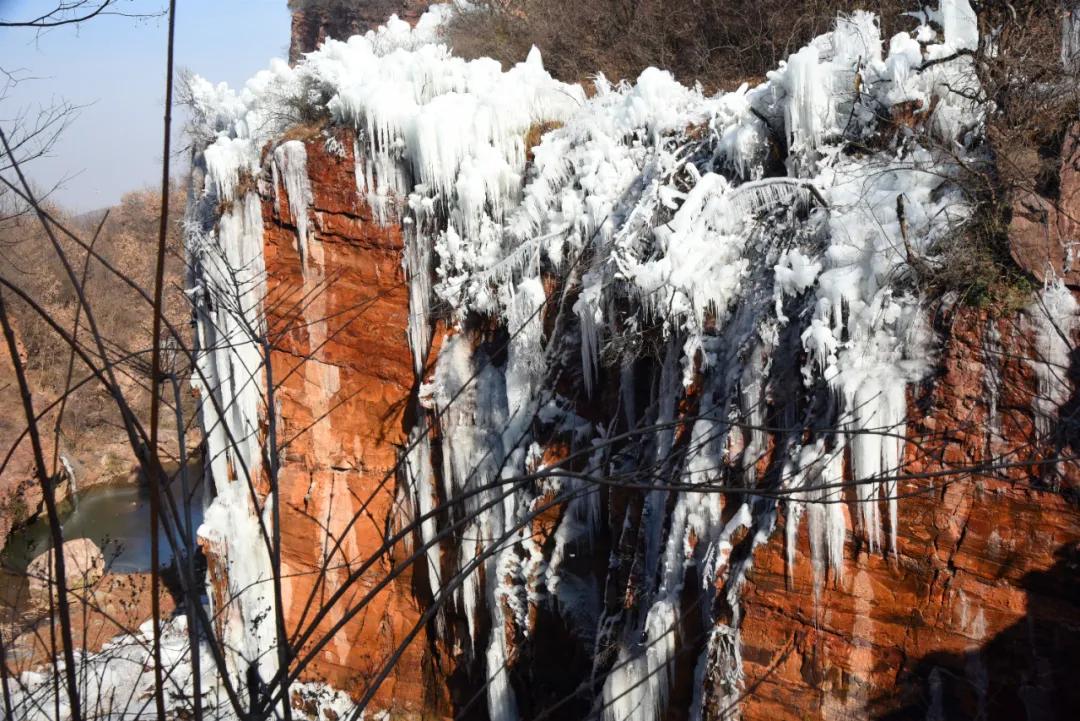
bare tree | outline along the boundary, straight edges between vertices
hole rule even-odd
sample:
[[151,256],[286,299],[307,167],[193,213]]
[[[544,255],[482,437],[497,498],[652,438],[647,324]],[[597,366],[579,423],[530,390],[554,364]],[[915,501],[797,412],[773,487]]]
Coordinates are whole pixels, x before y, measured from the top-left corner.
[[29,28],[39,30],[46,30],[67,25],[73,25],[85,22],[101,16],[147,17],[146,13],[130,13],[123,10],[130,0],[62,0],[39,14],[22,17],[0,16],[0,28]]

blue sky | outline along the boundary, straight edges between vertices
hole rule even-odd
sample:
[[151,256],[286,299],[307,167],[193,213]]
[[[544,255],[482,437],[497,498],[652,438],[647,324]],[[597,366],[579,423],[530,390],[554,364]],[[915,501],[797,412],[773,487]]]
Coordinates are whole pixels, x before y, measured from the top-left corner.
[[[20,69],[37,79],[21,81],[0,104],[0,123],[7,129],[20,110],[31,110],[61,99],[84,107],[53,149],[51,157],[36,160],[29,174],[40,187],[48,187],[67,177],[53,198],[75,211],[88,211],[116,203],[125,192],[160,182],[166,26],[165,18],[98,17],[77,27],[62,27],[38,36],[31,30],[0,29],[0,68],[10,71]],[[275,57],[286,57],[289,35],[289,16],[285,0],[177,0],[176,67],[237,87]],[[50,4],[49,0],[0,0],[0,19],[21,18]],[[165,0],[123,0],[118,7],[129,12],[151,13],[163,10]],[[183,125],[183,112],[174,112],[174,124]]]

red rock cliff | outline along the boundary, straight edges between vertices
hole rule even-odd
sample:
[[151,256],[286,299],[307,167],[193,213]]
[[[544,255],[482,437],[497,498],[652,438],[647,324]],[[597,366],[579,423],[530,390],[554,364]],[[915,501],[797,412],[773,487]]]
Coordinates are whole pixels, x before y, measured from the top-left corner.
[[[817,592],[803,527],[793,569],[786,568],[783,532],[758,549],[741,595],[745,719],[923,718],[942,708],[946,718],[1019,718],[1038,709],[1041,719],[1080,703],[1070,661],[1080,650],[1080,623],[1074,542],[1080,537],[1080,515],[1067,490],[1080,484],[1075,464],[1062,464],[1056,477],[1030,460],[1054,449],[1032,447],[1038,381],[1025,358],[1035,357],[1029,328],[1021,313],[998,317],[968,308],[945,308],[938,314],[942,345],[936,374],[911,394],[908,471],[913,479],[902,485],[896,555],[869,554],[857,536],[848,537],[842,574],[831,572]],[[272,326],[286,332],[273,364],[281,383],[282,434],[291,439],[283,469],[286,619],[291,629],[303,618],[307,597],[332,592],[348,569],[377,550],[395,519],[393,468],[406,435],[403,417],[414,383],[406,331],[409,298],[401,267],[403,244],[398,226],[380,226],[355,190],[352,151],[330,154],[324,137],[305,139],[314,202],[310,208],[316,266],[303,273],[285,192],[264,199],[265,244]],[[314,675],[358,691],[422,612],[406,574],[338,634],[322,654]],[[410,714],[445,707],[447,674],[424,639],[414,642],[377,699]],[[559,674],[557,658],[566,651],[534,640],[516,664],[531,658],[531,675]],[[336,570],[320,582],[315,570],[338,538],[342,547],[329,555]],[[390,560],[364,575],[372,584],[390,571]],[[351,133],[341,132],[339,148],[352,148]],[[722,709],[712,706],[710,717],[722,718]]]
[[[991,314],[969,308],[942,308],[937,316],[942,345],[936,373],[909,397],[908,483],[901,483],[897,554],[884,558],[848,543],[842,574],[831,574],[824,591],[816,592],[803,528],[795,568],[785,568],[783,541],[778,536],[757,551],[744,593],[743,655],[749,695],[744,706],[744,719],[922,718],[1069,719],[1080,702],[1073,659],[1080,653],[1080,511],[1076,502],[1080,473],[1076,460],[1076,360],[1057,371],[1074,393],[1056,412],[1058,427],[1046,438],[1037,432],[1041,390],[1030,361],[1040,359],[1030,322],[1020,313]],[[1076,125],[1063,143],[1059,198],[1050,200],[1028,193],[1017,199],[1010,239],[1014,259],[1036,275],[1059,273],[1073,281],[1071,268],[1063,265],[1067,220],[1080,212]],[[1054,209],[1034,223],[1029,212],[1036,202]]]
[[[340,154],[328,152],[326,138],[317,133],[304,139],[313,203],[308,209],[312,230],[306,269],[298,256],[295,225],[284,186],[263,197],[268,325],[277,342],[272,356],[281,419],[280,438],[288,439],[281,472],[283,601],[287,628],[295,631],[359,564],[379,552],[395,519],[396,456],[405,439],[403,416],[413,384],[412,358],[406,335],[409,296],[401,265],[402,239],[399,227],[379,225],[355,188],[352,133],[341,131]],[[404,641],[422,613],[410,589],[411,572],[406,571],[350,621],[344,617],[404,557],[405,547],[398,547],[362,575],[319,627],[320,634],[345,621],[307,675],[358,695]],[[424,634],[409,646],[374,700],[374,706],[402,718],[426,717],[442,708],[442,681],[428,656]]]
[[[1064,718],[1080,701],[1072,659],[1080,650],[1080,600],[1077,583],[1080,518],[1075,501],[1059,485],[1076,488],[1080,475],[1072,462],[1055,466],[1065,477],[1049,480],[1048,468],[1025,463],[1046,449],[1032,448],[1036,383],[1024,357],[1035,357],[1020,317],[988,318],[985,313],[962,309],[943,313],[944,344],[938,373],[912,399],[908,470],[913,480],[901,484],[897,554],[889,557],[867,553],[857,541],[847,543],[842,576],[831,574],[820,593],[815,590],[804,527],[790,579],[785,568],[783,537],[779,534],[757,551],[743,596],[743,657],[748,695],[742,711],[745,719],[949,718]],[[987,463],[987,470],[957,472]]]
[[[725,602],[738,601],[739,615],[716,613],[740,628],[738,701],[720,695],[713,667],[694,669],[697,652],[676,663],[666,717],[685,718],[695,682],[704,684],[705,718],[727,718],[737,706],[744,719],[1067,718],[1080,704],[1073,663],[1080,649],[1080,598],[1076,578],[1080,516],[1075,499],[1080,477],[1072,460],[1043,464],[1042,458],[1073,458],[1075,395],[1060,409],[1050,446],[1034,437],[1041,406],[1032,329],[1020,311],[992,314],[970,307],[942,307],[934,312],[940,347],[931,376],[908,394],[906,479],[901,482],[896,552],[870,554],[859,531],[846,533],[842,567],[815,579],[804,525],[789,568],[780,512],[779,528],[754,550],[748,537],[733,539],[753,560],[743,585],[728,589]],[[408,338],[409,293],[402,271],[403,238],[399,224],[381,225],[356,188],[352,133],[334,130],[331,141],[320,132],[295,131],[305,146],[313,202],[305,210],[314,230],[306,260],[297,253],[296,226],[284,187],[263,189],[264,253],[268,278],[267,323],[281,338],[273,354],[283,438],[289,439],[281,473],[285,626],[293,630],[309,617],[308,598],[322,599],[339,587],[351,570],[378,550],[402,515],[394,470],[410,426],[406,419],[421,379],[414,376]],[[345,603],[321,627],[344,624],[321,654],[312,675],[359,694],[426,610],[407,570],[351,620],[344,619]],[[506,661],[523,718],[571,699],[603,650],[576,643],[563,620],[530,599],[527,630],[506,628],[514,638]],[[485,679],[469,677],[461,650],[442,647],[458,630],[413,640],[376,697],[376,705],[403,716],[478,714]],[[642,512],[639,494],[613,492],[605,499],[602,537],[591,559],[578,559],[575,572],[593,574],[617,613],[635,608],[634,526]],[[307,49],[334,30],[306,9],[294,16],[293,51]],[[348,597],[357,598],[389,575],[406,550],[402,545],[363,575]],[[576,410],[587,419],[619,407],[618,385],[611,382]],[[534,522],[539,547],[546,549],[560,508]],[[503,330],[476,318],[470,321],[479,346]],[[590,705],[579,700],[560,707],[569,719],[587,715]],[[682,625],[678,631],[690,647],[710,630]],[[693,391],[678,399],[684,416],[696,413]],[[546,461],[566,454],[558,442],[541,450]],[[328,560],[332,570],[323,577],[317,569]],[[1066,372],[1075,381],[1075,361]]]

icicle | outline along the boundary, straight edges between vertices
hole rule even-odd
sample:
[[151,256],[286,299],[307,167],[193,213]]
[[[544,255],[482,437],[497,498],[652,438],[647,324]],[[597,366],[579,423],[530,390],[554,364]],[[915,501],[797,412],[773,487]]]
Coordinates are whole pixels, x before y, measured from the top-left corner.
[[274,624],[258,624],[257,619],[273,616],[272,595],[244,592],[272,579],[269,556],[263,544],[252,541],[260,537],[258,511],[249,491],[248,480],[257,486],[255,475],[262,468],[261,427],[263,388],[263,361],[258,339],[263,331],[262,304],[265,280],[262,251],[263,233],[260,197],[250,192],[234,202],[207,239],[194,231],[188,248],[193,257],[193,285],[205,289],[196,295],[197,341],[193,382],[203,399],[198,407],[207,442],[206,462],[217,493],[206,508],[198,536],[225,566],[226,594],[210,596],[229,599],[225,607],[212,609],[221,622],[229,669],[236,679],[243,679],[253,663],[262,679],[271,679],[276,669]]
[[63,468],[65,476],[69,484],[70,495],[74,507],[78,508],[78,489],[75,471],[69,459],[64,455],[60,453],[59,459]]
[[1032,403],[1036,411],[1035,423],[1038,436],[1045,442],[1051,436],[1060,408],[1068,399],[1071,387],[1068,377],[1073,337],[1080,329],[1080,305],[1073,294],[1059,279],[1045,286],[1027,312],[1034,327],[1035,357],[1027,361],[1038,377],[1038,392]]
[[794,571],[798,529],[802,518],[806,517],[814,578],[815,600],[820,596],[827,570],[832,569],[837,580],[843,577],[843,552],[846,533],[846,519],[841,505],[843,477],[843,445],[827,450],[823,441],[818,441],[815,445],[802,448],[797,459],[797,466],[787,471],[791,488],[808,488],[805,492],[792,495],[789,500],[785,542],[787,571],[790,580]]
[[958,50],[970,50],[978,47],[979,35],[977,17],[968,0],[941,0],[940,10],[945,37],[945,42]]
[[488,711],[491,721],[518,721],[519,717],[514,691],[509,682],[509,674],[507,670],[508,657],[505,638],[503,615],[500,607],[496,604],[492,607],[493,623],[492,639],[489,645],[486,657],[488,679],[486,683],[488,703]]
[[833,93],[831,69],[821,63],[818,49],[811,44],[789,58],[784,77],[784,87],[788,94],[784,106],[787,134],[790,147],[797,152],[813,151],[822,144],[828,134],[835,131],[835,107]]
[[867,66],[882,62],[882,42],[878,17],[870,12],[859,10],[850,15],[840,16],[837,20],[835,29],[831,35],[833,55],[833,61],[853,69],[858,63]]
[[311,262],[309,244],[309,208],[313,202],[312,190],[307,172],[307,158],[306,149],[302,141],[295,140],[282,143],[274,152],[274,163],[283,181],[288,198],[290,215],[296,227],[297,235],[297,248],[303,266],[306,270]]
[[405,247],[402,262],[409,284],[409,311],[408,336],[413,359],[413,369],[417,378],[423,377],[431,340],[431,331],[429,323],[431,290],[431,250],[427,239],[422,237],[416,223],[411,223],[406,227],[405,238]]
[[592,396],[594,384],[599,371],[600,339],[600,328],[603,322],[602,312],[599,304],[602,293],[602,275],[591,272],[584,274],[581,293],[573,308],[579,319],[580,323],[583,378],[587,398]]
[[514,427],[508,430],[507,445],[520,433],[520,429],[529,422],[529,417],[546,370],[542,339],[544,327],[543,310],[547,300],[542,281],[537,277],[526,277],[518,283],[508,304],[506,323],[511,339],[509,343],[507,364],[504,372],[508,407],[511,420]]
[[670,663],[674,657],[676,648],[676,625],[677,611],[669,599],[657,603],[650,608],[646,622],[640,652],[621,650],[613,670],[608,676],[603,689],[603,717],[612,721],[651,721],[660,717],[666,704],[671,675]]
[[729,198],[735,217],[751,217],[764,211],[779,207],[797,208],[802,207],[809,207],[823,197],[809,181],[791,178],[770,178],[745,183],[731,190],[729,194]]
[[405,469],[412,494],[416,500],[418,518],[423,518],[419,524],[421,543],[426,549],[430,590],[434,599],[439,600],[442,584],[441,561],[441,545],[437,540],[437,520],[433,512],[437,506],[437,492],[433,483],[433,472],[431,466],[431,449],[428,437],[414,429],[409,438],[409,448],[405,460]]

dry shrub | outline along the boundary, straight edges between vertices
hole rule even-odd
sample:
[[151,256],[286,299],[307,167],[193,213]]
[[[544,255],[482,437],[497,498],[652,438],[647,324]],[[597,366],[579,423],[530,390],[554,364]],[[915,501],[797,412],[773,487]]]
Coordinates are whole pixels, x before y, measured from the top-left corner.
[[1035,282],[1013,261],[1009,232],[1014,204],[1018,196],[1033,192],[1053,202],[1058,201],[1062,142],[1080,117],[1080,85],[1077,81],[1075,48],[1063,47],[1068,41],[1068,15],[1063,5],[1053,0],[985,0],[977,5],[982,43],[974,53],[975,81],[965,88],[950,88],[982,105],[986,112],[986,139],[989,163],[966,165],[961,182],[978,205],[972,219],[943,245],[936,273],[926,280],[933,290],[958,292],[963,300],[1007,314],[1026,305]]
[[[111,360],[132,356],[116,366],[117,378],[136,414],[145,419],[149,410],[148,373],[152,335],[152,315],[149,305],[133,290],[100,263],[90,261],[84,291]],[[27,213],[0,223],[0,275],[42,306],[54,321],[71,333],[79,303],[78,294],[35,216]],[[126,194],[119,205],[112,208],[94,249],[141,288],[152,294],[161,196],[156,191],[144,190]],[[71,395],[65,409],[61,451],[95,474],[104,447],[126,443],[115,404],[98,383],[89,383]],[[70,353],[67,343],[31,308],[9,292],[4,293],[22,349],[37,408],[41,408],[64,393]],[[166,266],[166,316],[182,334],[189,329],[190,310],[183,292],[185,272],[179,218],[183,216],[184,194],[177,189],[170,200],[171,218]],[[0,425],[0,445],[5,450],[25,425],[9,363],[0,362],[0,413],[11,421]],[[47,210],[86,241],[92,237],[103,212],[74,215],[54,206]],[[57,235],[76,274],[82,274],[86,252],[61,234]],[[82,314],[78,339],[84,350],[94,357],[97,351]],[[77,381],[91,372],[81,361],[76,361],[72,377]],[[41,427],[51,432],[56,416],[50,415]],[[163,424],[173,426],[168,409],[163,414]]]
[[292,39],[289,58],[291,63],[297,62],[303,53],[314,49],[327,37],[343,40],[355,34],[361,34],[381,24],[393,14],[415,19],[430,4],[430,0],[289,0],[288,5],[293,12]]
[[1061,146],[1069,126],[1080,116],[1080,89],[1075,72],[1079,58],[1064,59],[1063,55],[1072,55],[1075,49],[1063,48],[1067,15],[1062,5],[1052,0],[984,0],[979,6],[980,29],[984,37],[996,33],[995,46],[981,48],[977,64],[980,82],[989,113],[987,135],[995,155],[1002,188],[1008,192],[1020,189],[1034,191],[1051,198],[1057,198],[1057,183]]
[[1007,213],[1002,212],[1002,208],[990,202],[984,202],[982,206],[963,227],[948,237],[936,248],[937,260],[928,270],[924,269],[920,279],[933,298],[950,293],[955,294],[958,301],[966,305],[986,308],[999,315],[1007,316],[1030,304],[1030,295],[1035,286],[1032,280],[1014,261],[1009,251]]
[[819,34],[832,28],[838,13],[862,8],[879,12],[886,32],[899,27],[898,16],[914,6],[907,0],[814,0],[805,3],[786,0],[481,0],[472,11],[460,12],[451,24],[448,35],[456,53],[468,57],[492,57],[507,65],[524,59],[533,44],[542,50],[548,70],[567,81],[580,81],[602,71],[609,79],[633,79],[647,66],[666,68],[684,82],[699,81],[708,88],[730,88],[745,80],[760,80],[777,62]]

